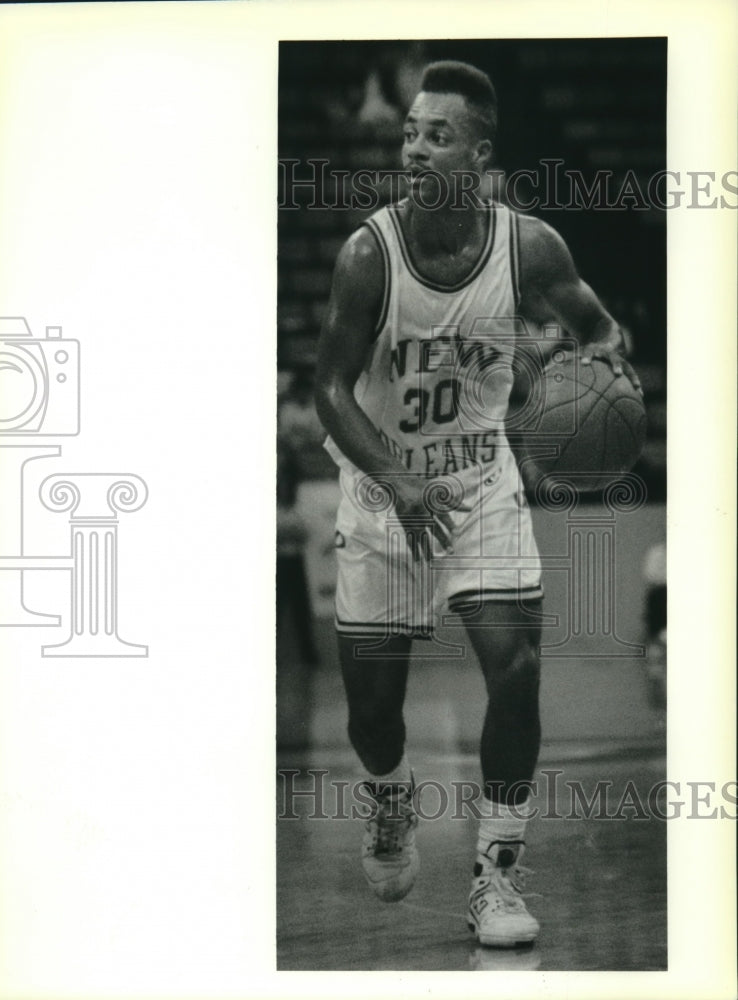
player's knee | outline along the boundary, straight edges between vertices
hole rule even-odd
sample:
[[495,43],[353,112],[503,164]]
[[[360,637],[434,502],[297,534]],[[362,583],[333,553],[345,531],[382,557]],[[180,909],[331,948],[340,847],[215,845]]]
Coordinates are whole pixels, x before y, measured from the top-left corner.
[[511,681],[517,679],[535,680],[539,675],[540,665],[538,649],[524,637],[512,635],[505,641],[496,640],[494,644],[485,655],[480,655],[481,666],[489,682],[496,683],[506,679]]
[[526,642],[520,642],[511,647],[504,658],[497,661],[494,668],[487,676],[490,698],[503,698],[507,695],[511,696],[537,698],[540,679],[540,661],[537,649]]
[[513,657],[509,674],[510,679],[520,693],[537,699],[540,679],[540,661],[537,649],[525,643],[519,648]]
[[518,648],[513,656],[512,669],[520,677],[530,681],[537,681],[540,676],[540,657],[537,649],[528,643],[523,643]]

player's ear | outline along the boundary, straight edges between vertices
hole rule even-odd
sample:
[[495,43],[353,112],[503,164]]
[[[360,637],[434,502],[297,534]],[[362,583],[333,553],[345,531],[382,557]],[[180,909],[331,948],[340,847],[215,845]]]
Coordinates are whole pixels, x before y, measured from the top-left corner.
[[491,141],[487,139],[483,139],[476,144],[475,157],[477,161],[477,165],[480,170],[484,170],[489,164],[491,162],[493,149]]

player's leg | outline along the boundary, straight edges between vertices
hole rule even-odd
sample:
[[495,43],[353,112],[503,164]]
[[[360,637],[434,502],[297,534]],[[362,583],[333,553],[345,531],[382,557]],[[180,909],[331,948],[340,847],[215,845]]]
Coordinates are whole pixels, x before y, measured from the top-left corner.
[[378,897],[387,903],[401,900],[412,888],[419,869],[419,857],[415,842],[415,830],[418,820],[414,807],[412,774],[405,754],[405,726],[403,712],[409,664],[410,638],[393,637],[384,641],[374,657],[359,656],[359,650],[370,645],[366,640],[339,633],[339,651],[349,713],[348,731],[350,740],[366,771],[365,789],[371,795],[374,804],[367,822],[362,844],[362,865],[367,881]]
[[521,869],[519,863],[524,850],[529,788],[540,748],[539,687],[540,599],[525,604],[485,602],[461,612],[468,635],[484,675],[488,700],[481,740],[480,752],[484,789],[468,920],[483,945],[509,946],[534,940],[540,930],[537,921],[529,914],[521,896]]
[[523,604],[486,602],[463,616],[469,639],[478,659],[484,676],[488,699],[480,747],[480,755],[485,797],[494,802],[510,806],[518,806],[528,798],[529,790],[524,783],[531,781],[538,756],[541,736],[539,706],[540,663],[539,659],[541,599]]
[[[403,711],[408,674],[410,639],[403,635],[378,641],[339,633],[338,637],[340,662],[348,707],[348,733],[352,746],[369,774],[377,777],[389,775],[401,765],[405,747],[405,727]],[[378,646],[376,654],[368,655],[373,644]]]
[[362,865],[367,880],[378,897],[389,902],[403,897],[411,889],[420,863],[414,841],[417,818],[413,806],[412,775],[404,752],[405,728],[403,713],[411,640],[403,633],[412,622],[412,567],[397,554],[390,560],[386,523],[358,504],[355,483],[342,474],[344,497],[338,513],[336,544],[337,567],[336,618],[341,666],[348,707],[348,733],[352,744],[366,771],[364,786],[374,800],[373,811],[366,824],[362,847]]
[[412,612],[407,599],[408,581],[412,583],[412,568],[408,559],[403,560],[397,555],[390,559],[388,530],[385,519],[369,510],[361,498],[364,479],[342,470],[340,478],[342,497],[337,516],[335,544],[337,571],[336,594],[336,624],[340,662],[349,710],[349,737],[361,761],[370,773],[382,774],[393,770],[402,755],[405,733],[402,713],[407,680],[410,638],[406,635]]
[[530,513],[512,452],[501,446],[497,455],[498,466],[485,468],[466,491],[472,511],[459,522],[454,539],[454,555],[448,562],[448,608],[460,614],[484,675],[488,699],[480,747],[484,792],[468,915],[470,926],[483,945],[508,946],[536,939],[539,923],[528,913],[520,892],[520,864],[525,842],[527,789],[524,783],[531,780],[539,751],[540,727],[538,711],[541,569]]

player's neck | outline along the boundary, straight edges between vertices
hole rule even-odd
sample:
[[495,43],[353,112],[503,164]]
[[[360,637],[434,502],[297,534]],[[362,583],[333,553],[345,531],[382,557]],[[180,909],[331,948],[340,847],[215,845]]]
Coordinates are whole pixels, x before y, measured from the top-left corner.
[[484,214],[473,208],[453,209],[446,207],[426,210],[416,204],[410,204],[408,212],[408,231],[411,241],[427,254],[441,253],[452,254],[457,253],[476,242],[484,230]]

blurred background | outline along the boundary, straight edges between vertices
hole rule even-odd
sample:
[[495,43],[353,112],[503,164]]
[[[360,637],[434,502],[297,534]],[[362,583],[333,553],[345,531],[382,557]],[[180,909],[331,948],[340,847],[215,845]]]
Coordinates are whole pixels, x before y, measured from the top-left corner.
[[[338,472],[322,447],[324,436],[313,402],[316,344],[328,298],[335,257],[348,235],[374,210],[324,208],[351,196],[350,174],[361,169],[399,169],[402,119],[418,89],[424,64],[443,57],[468,61],[489,73],[499,96],[499,127],[494,167],[508,175],[521,169],[542,171],[541,160],[561,159],[561,171],[579,171],[589,187],[598,171],[610,171],[609,188],[614,199],[630,171],[644,194],[650,178],[666,165],[666,40],[657,38],[280,43],[279,108],[279,158],[299,161],[290,169],[298,180],[313,176],[308,160],[327,160],[325,182],[314,188],[293,188],[295,207],[278,211],[278,381],[277,740],[281,750],[346,748],[345,717],[332,625],[335,573],[333,535]],[[532,209],[559,231],[569,245],[580,272],[625,329],[631,360],[643,381],[648,417],[648,440],[635,471],[646,485],[647,503],[618,517],[611,574],[618,618],[610,638],[593,626],[574,636],[566,612],[571,580],[563,569],[545,572],[546,608],[560,619],[544,639],[543,725],[545,754],[560,756],[566,746],[589,749],[658,743],[662,736],[665,704],[666,294],[666,212],[630,199],[623,210]],[[410,741],[452,751],[476,751],[483,701],[481,680],[472,656],[425,655],[419,644],[407,702]],[[542,553],[566,555],[565,518],[534,508],[536,534]],[[595,496],[576,514],[603,527],[601,506]],[[286,203],[285,172],[280,170],[280,207]],[[458,644],[460,634],[450,625],[447,641]],[[380,189],[380,205],[391,197],[388,184]]]

